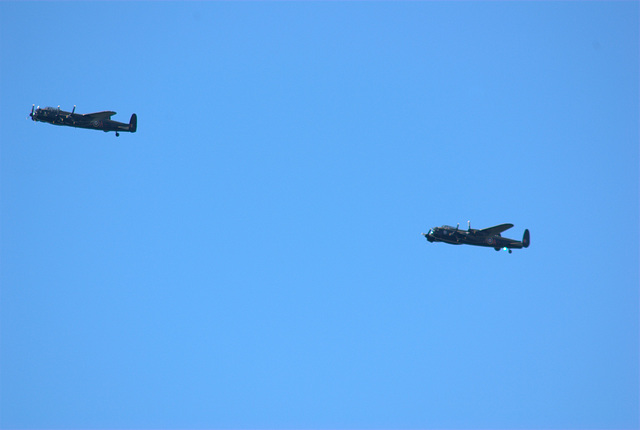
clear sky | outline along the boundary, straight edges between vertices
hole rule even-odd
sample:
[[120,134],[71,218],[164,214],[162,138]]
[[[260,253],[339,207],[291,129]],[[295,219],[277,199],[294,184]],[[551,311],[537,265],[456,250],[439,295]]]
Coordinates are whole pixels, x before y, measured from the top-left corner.
[[[0,2],[0,428],[15,429],[635,429],[639,428],[639,2]],[[441,224],[466,226],[469,219],[474,229],[513,222],[504,236],[521,240],[525,227],[531,230],[531,247],[508,254],[488,248],[427,243],[419,233]],[[28,121],[31,104],[81,112],[116,110],[115,120],[127,122],[134,111],[138,116],[138,133],[115,135]]]

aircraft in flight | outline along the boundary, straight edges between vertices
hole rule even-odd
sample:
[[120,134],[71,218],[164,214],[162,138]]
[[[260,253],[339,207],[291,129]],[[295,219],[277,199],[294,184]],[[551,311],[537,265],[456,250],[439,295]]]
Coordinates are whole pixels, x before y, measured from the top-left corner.
[[446,225],[430,229],[428,233],[421,233],[429,242],[442,242],[457,245],[465,244],[478,246],[491,247],[498,251],[503,249],[512,254],[512,249],[527,248],[530,244],[530,233],[528,229],[525,229],[522,241],[502,237],[501,233],[513,227],[515,225],[507,223],[483,229],[471,229],[469,221],[468,230],[459,230],[459,223],[456,228]]
[[33,105],[30,116],[33,121],[37,121],[49,123],[55,125],[100,130],[105,132],[114,131],[117,137],[120,131],[135,133],[137,128],[137,116],[134,112],[131,117],[129,123],[123,123],[111,120],[111,117],[117,113],[112,111],[107,111],[85,114],[75,113],[75,105],[71,112],[60,110],[60,105],[56,108],[50,107],[40,108]]

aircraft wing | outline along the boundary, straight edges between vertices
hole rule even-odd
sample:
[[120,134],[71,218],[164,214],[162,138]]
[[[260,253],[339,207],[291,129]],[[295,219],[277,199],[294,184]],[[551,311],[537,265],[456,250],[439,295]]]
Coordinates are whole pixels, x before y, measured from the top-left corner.
[[491,235],[496,235],[501,233],[513,227],[515,225],[508,223],[504,223],[506,224],[502,224],[495,226],[479,230],[479,233],[490,236]]
[[112,115],[113,116],[117,113],[113,111],[103,111],[101,112],[100,112],[85,114],[83,116],[88,119],[93,120],[101,120],[110,119]]

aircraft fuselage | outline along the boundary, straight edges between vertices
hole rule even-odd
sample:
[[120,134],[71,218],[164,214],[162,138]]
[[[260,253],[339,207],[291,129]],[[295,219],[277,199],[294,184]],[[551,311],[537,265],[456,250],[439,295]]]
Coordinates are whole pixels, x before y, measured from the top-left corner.
[[94,114],[81,114],[73,112],[69,112],[54,108],[46,107],[48,108],[39,108],[32,110],[30,115],[33,121],[43,122],[55,125],[98,130],[106,132],[115,131],[117,136],[119,131],[128,132],[135,132],[137,128],[137,116],[133,113],[129,124],[116,121],[110,119],[110,116],[115,114],[115,112],[101,112]]
[[510,253],[512,249],[519,249],[529,247],[530,239],[529,231],[526,229],[522,241],[502,237],[499,233],[495,234],[486,234],[481,230],[472,229],[464,230],[448,226],[433,227],[428,233],[422,233],[429,242],[442,242],[455,245],[460,245],[464,244],[477,246],[490,247],[498,251],[502,249],[507,249]]

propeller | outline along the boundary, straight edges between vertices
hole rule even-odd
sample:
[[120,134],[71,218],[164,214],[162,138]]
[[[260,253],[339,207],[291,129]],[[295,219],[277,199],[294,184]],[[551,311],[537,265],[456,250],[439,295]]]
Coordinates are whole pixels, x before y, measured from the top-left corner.
[[[66,115],[65,118],[66,120],[67,118],[67,120],[71,118],[75,111],[76,106],[75,104],[71,112]],[[74,124],[75,124],[75,121],[72,120],[71,122]]]
[[30,115],[29,113],[29,117],[27,117],[28,120],[30,116],[31,118],[31,119],[35,121],[36,120],[32,117],[34,116],[35,105],[32,105],[32,109]]

